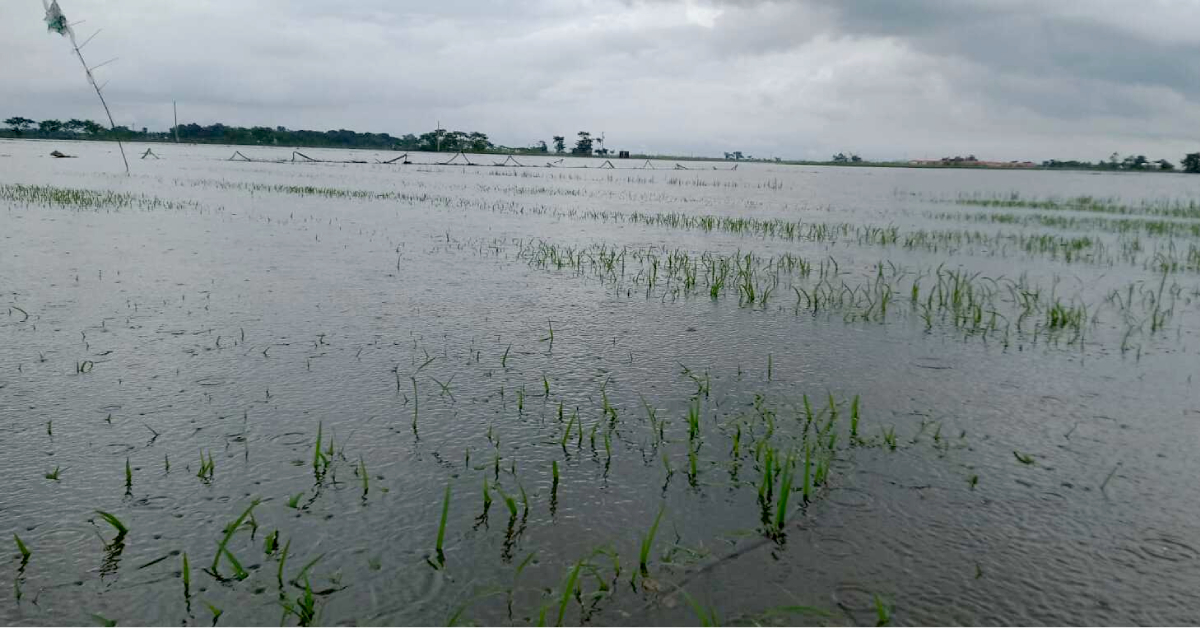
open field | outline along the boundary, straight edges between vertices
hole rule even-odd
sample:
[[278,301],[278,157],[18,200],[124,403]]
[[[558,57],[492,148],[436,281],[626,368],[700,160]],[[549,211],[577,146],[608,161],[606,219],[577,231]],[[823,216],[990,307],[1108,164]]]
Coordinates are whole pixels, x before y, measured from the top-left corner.
[[[801,167],[660,162],[652,169],[597,169],[603,160],[566,160],[562,168],[377,164],[229,162],[233,147],[154,145],[162,160],[137,161],[127,179],[112,144],[0,141],[0,477],[0,530],[10,547],[0,568],[0,623],[241,624],[731,624],[1192,623],[1200,569],[1200,460],[1200,212],[1200,176]],[[291,150],[243,149],[248,154],[281,159]],[[58,144],[79,159],[49,159]]]

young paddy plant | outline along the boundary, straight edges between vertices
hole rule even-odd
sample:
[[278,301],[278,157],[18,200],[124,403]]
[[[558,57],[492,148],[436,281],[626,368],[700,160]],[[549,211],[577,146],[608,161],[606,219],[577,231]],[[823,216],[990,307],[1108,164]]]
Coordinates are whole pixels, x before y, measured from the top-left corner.
[[497,485],[497,490],[500,494],[506,506],[510,513],[510,523],[516,519],[518,515],[518,508],[515,499],[508,495]]
[[693,399],[689,407],[686,419],[688,424],[689,434],[689,441],[693,441],[698,437],[700,429],[700,416],[699,399]]
[[665,505],[660,508],[647,534],[642,537],[639,555],[639,566],[642,577],[649,577],[648,565],[649,555],[660,523],[665,510]]
[[485,477],[482,484],[483,508],[484,515],[485,517],[493,501],[491,497],[489,483]]
[[369,490],[369,476],[363,459],[360,455],[360,464],[358,468],[358,473],[359,473],[362,485],[362,498],[366,500]]
[[451,485],[448,484],[445,491],[441,514],[437,534],[435,547],[437,564],[430,562],[431,565],[438,569],[445,567],[444,540],[449,510],[451,494]]
[[197,476],[202,482],[209,483],[212,481],[215,469],[215,465],[210,451],[206,461],[204,452],[200,452],[200,464]]
[[288,615],[294,615],[299,626],[311,626],[316,622],[317,616],[314,596],[309,578],[305,576],[303,593],[293,601],[285,600],[279,602],[283,610],[283,617],[285,621]]
[[117,534],[117,539],[123,538],[129,531],[129,528],[119,519],[116,516],[104,511],[97,510],[93,511],[100,516],[103,520],[113,527]]
[[183,584],[185,599],[190,597],[191,572],[187,553],[183,552],[182,557],[181,576]]
[[212,562],[208,570],[215,578],[224,579],[219,570],[221,559],[225,558],[234,570],[233,578],[237,580],[243,580],[249,575],[234,555],[228,548],[228,544],[247,519],[252,517],[252,511],[261,502],[255,498],[244,512],[225,528],[225,535],[219,543]]
[[795,460],[794,455],[789,453],[783,466],[781,473],[779,496],[776,506],[776,512],[771,533],[776,540],[782,540],[784,536],[784,530],[786,523],[788,505],[792,489]]
[[22,567],[28,562],[32,552],[26,545],[18,535],[14,533],[13,536],[16,546],[22,558],[21,563]]
[[861,440],[858,432],[859,418],[859,395],[856,395],[851,402],[850,413],[850,442],[852,445],[859,444]]
[[698,472],[697,465],[699,444],[690,442],[688,446],[688,477],[689,483],[694,489],[697,485],[697,480]]

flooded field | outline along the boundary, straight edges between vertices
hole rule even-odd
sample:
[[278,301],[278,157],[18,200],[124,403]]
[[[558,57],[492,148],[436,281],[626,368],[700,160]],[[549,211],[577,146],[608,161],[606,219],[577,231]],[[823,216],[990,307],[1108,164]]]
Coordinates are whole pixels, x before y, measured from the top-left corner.
[[[380,164],[396,154],[305,150],[309,156],[371,164],[226,162],[236,148],[158,145],[124,177],[115,145],[0,141],[0,530],[8,545],[0,571],[0,623],[9,624],[682,624],[1193,624],[1200,576],[1200,382],[1200,177],[1190,175],[839,168],[694,163],[567,160],[559,168]],[[291,149],[242,149],[252,158],[291,159]],[[445,160],[449,155],[412,155],[414,162]],[[51,160],[55,148],[80,158]]]

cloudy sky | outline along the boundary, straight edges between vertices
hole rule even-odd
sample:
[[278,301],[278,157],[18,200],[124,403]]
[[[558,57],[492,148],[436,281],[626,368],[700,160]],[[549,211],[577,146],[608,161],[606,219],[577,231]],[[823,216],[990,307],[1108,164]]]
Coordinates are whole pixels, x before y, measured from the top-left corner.
[[[854,151],[868,158],[919,158],[971,153],[990,159],[1102,158],[1114,151],[1177,159],[1200,146],[1200,0],[421,0],[187,0],[60,0],[82,38],[103,30],[84,50],[92,63],[120,58],[99,71],[119,124],[165,130],[171,123],[171,100],[179,100],[181,121],[405,133],[431,130],[439,120],[446,128],[487,132],[498,144],[526,145],[583,130],[606,134],[608,148],[703,156],[739,149],[752,155],[823,159],[837,151]],[[103,117],[65,40],[45,32],[39,0],[0,0],[0,119],[16,114],[32,118]]]

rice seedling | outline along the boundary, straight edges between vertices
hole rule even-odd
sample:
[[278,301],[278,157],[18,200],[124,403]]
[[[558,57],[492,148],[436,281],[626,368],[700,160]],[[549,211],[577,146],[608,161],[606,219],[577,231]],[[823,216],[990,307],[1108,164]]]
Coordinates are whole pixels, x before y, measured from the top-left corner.
[[435,378],[430,377],[434,382],[440,386],[441,390],[440,396],[449,396],[452,402],[456,401],[451,388],[454,377],[454,375],[452,375],[447,382],[443,383]]
[[700,625],[708,627],[722,625],[715,608],[703,606],[683,589],[679,589],[680,593],[696,615]]
[[543,373],[544,397],[547,398],[550,396],[550,387],[547,376]]
[[897,447],[897,443],[895,433],[894,426],[892,426],[883,431],[883,439],[884,443],[889,449],[894,451]]
[[860,443],[860,438],[858,433],[859,415],[859,397],[857,394],[852,401],[850,411],[850,441],[852,445]]
[[60,467],[56,465],[53,471],[45,474],[46,479],[55,481],[59,481],[61,471]]
[[218,622],[220,617],[224,611],[208,602],[205,602],[206,607],[209,609],[212,616],[212,625],[215,626]]
[[284,600],[279,602],[284,612],[284,620],[289,615],[295,615],[299,626],[310,626],[314,624],[316,619],[315,597],[314,597],[309,579],[306,576],[304,582],[304,593],[293,601]]
[[21,563],[23,567],[28,562],[31,552],[24,542],[20,538],[15,532],[13,535],[16,546],[22,558]]
[[886,603],[879,595],[874,595],[874,605],[877,617],[876,627],[888,626],[892,620],[892,609],[891,605]]
[[214,576],[221,578],[219,567],[220,562],[223,556],[234,569],[234,579],[243,580],[249,575],[228,548],[228,544],[246,519],[252,515],[252,511],[260,502],[255,498],[242,514],[225,528],[225,535],[219,543],[209,570]]
[[413,391],[413,408],[412,429],[415,435],[417,430],[419,411],[419,402],[417,381],[414,375],[411,380]]
[[360,464],[358,469],[363,489],[362,494],[363,499],[366,499],[369,489],[369,479],[363,458],[360,455]]
[[572,596],[575,593],[577,580],[584,561],[582,560],[576,562],[572,569],[568,573],[560,598],[556,626],[563,626],[564,619],[567,607]]
[[697,484],[697,474],[698,476],[697,462],[698,454],[697,456],[698,445],[689,443],[688,452],[688,476],[689,482],[694,488]]
[[974,490],[978,484],[979,478],[977,474],[973,474],[968,478],[968,482],[971,490]]
[[510,521],[516,519],[518,513],[518,509],[514,498],[508,495],[497,485],[497,490],[500,494],[506,506],[510,513]]
[[1032,465],[1035,461],[1033,456],[1027,454],[1023,454],[1015,450],[1013,452],[1014,456],[1017,460],[1023,464],[1028,465]]
[[101,625],[107,628],[112,628],[117,626],[117,621],[109,619],[106,617],[97,613],[92,613],[91,617]]
[[648,565],[649,556],[662,516],[665,511],[665,505],[660,508],[647,534],[642,537],[639,555],[639,565],[641,573],[644,577],[649,576]]
[[1114,466],[1100,486],[1101,493],[1107,498],[1106,488],[1108,484],[1115,475],[1115,474],[1122,464],[1119,460]]
[[200,453],[200,464],[197,476],[203,482],[211,482],[213,478],[215,469],[215,465],[210,451],[206,460],[203,452]]
[[692,403],[690,404],[686,418],[689,428],[689,441],[694,441],[699,434],[700,426],[700,412],[698,399],[693,399]]
[[47,422],[47,432],[48,436],[53,436],[52,425],[52,420],[48,421]]
[[806,443],[805,448],[804,470],[802,480],[802,495],[805,503],[811,502],[811,490],[813,485],[811,468],[812,470],[811,460],[812,448],[810,444]]
[[95,513],[99,515],[103,520],[111,525],[117,531],[117,538],[121,538],[129,532],[129,529],[115,516],[104,511],[96,510]]
[[290,508],[297,509],[299,508],[299,502],[304,493],[300,492],[289,497],[286,505]]
[[779,498],[776,507],[776,516],[774,520],[774,524],[773,535],[778,539],[782,539],[784,527],[786,523],[787,511],[788,504],[792,488],[795,461],[793,456],[789,454],[783,466],[780,483]]
[[282,591],[284,583],[283,576],[287,559],[289,554],[291,539],[289,539],[285,544],[280,554],[279,563],[277,567],[277,581],[279,589]]
[[773,497],[774,489],[774,481],[776,473],[774,458],[775,456],[775,450],[768,445],[763,441],[759,441],[763,451],[763,459],[762,478],[759,485],[758,493],[760,502],[765,510]]
[[190,592],[191,574],[188,556],[185,551],[182,555],[182,561],[181,574],[184,590],[185,598],[190,596]]
[[548,335],[539,340],[542,342],[548,342],[551,349],[553,345],[554,339],[554,331],[552,325],[552,321],[548,320]]
[[125,468],[125,482],[126,494],[130,493],[132,485],[132,471],[129,458],[127,457]]
[[445,530],[447,522],[451,495],[451,485],[448,483],[445,492],[442,509],[435,546],[437,559],[437,567],[443,567],[445,564],[445,557],[443,549],[445,534]]
[[264,540],[264,553],[270,555],[276,552],[279,548],[278,536],[279,536],[278,530],[274,530],[266,536]]
[[484,478],[482,485],[483,505],[484,513],[486,514],[492,502],[492,499],[490,495],[490,490],[488,481]]

